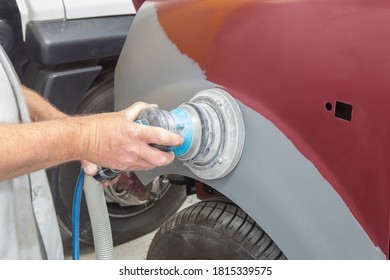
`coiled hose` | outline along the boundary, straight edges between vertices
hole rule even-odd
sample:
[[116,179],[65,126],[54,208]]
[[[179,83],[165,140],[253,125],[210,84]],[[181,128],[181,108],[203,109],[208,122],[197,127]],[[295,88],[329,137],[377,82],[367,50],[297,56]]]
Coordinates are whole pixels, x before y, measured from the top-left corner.
[[80,256],[79,235],[79,231],[80,209],[83,186],[92,228],[95,247],[96,259],[101,260],[108,260],[113,259],[113,245],[111,229],[109,217],[103,188],[100,183],[90,176],[85,176],[84,170],[81,170],[77,182],[73,202],[72,225],[72,240],[73,260],[79,260]]

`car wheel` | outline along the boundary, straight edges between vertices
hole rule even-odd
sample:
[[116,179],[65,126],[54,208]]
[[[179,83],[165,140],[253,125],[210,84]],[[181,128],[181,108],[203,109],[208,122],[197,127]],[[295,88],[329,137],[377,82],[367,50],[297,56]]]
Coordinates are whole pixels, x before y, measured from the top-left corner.
[[147,255],[147,259],[247,259],[281,260],[286,259],[285,255],[265,232],[242,210],[234,204],[228,201],[202,201],[187,208],[176,214],[162,225],[152,241]]
[[[168,179],[163,177],[156,178],[152,184],[153,197],[140,201],[135,195],[116,190],[115,187],[105,188],[106,200],[110,218],[114,245],[117,245],[131,240],[146,234],[158,228],[164,221],[170,217],[180,208],[186,197],[186,188],[182,185],[172,185]],[[60,166],[58,176],[58,188],[55,189],[56,194],[54,195],[57,211],[63,231],[70,233],[72,226],[72,205],[75,186],[80,168],[80,162],[71,162]],[[112,71],[100,77],[92,87],[78,108],[78,114],[87,114],[113,111],[114,107],[113,87],[114,85]],[[93,244],[93,239],[91,226],[87,207],[84,198],[82,201],[80,217],[80,240],[88,244]]]

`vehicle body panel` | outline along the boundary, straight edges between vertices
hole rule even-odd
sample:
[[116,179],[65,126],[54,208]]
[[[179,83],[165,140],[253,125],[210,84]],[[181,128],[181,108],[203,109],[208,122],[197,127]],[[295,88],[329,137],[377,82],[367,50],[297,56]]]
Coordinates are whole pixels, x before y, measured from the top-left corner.
[[116,15],[135,14],[135,9],[132,0],[109,0],[111,1],[103,0],[63,0],[67,19],[87,18],[91,17],[110,16]]
[[[236,169],[225,178],[205,182],[235,202],[255,220],[279,246],[288,258],[353,259],[389,258],[390,189],[388,172],[390,168],[389,152],[390,120],[386,113],[386,106],[390,101],[388,76],[390,71],[389,55],[390,39],[387,35],[390,18],[390,5],[385,1],[272,1],[248,0],[244,1],[190,0],[184,1],[172,0],[146,3],[140,10],[131,28],[117,68],[115,89],[117,109],[124,108],[138,99],[158,104],[165,109],[171,109],[188,100],[200,90],[213,87],[222,87],[238,100],[245,120],[246,140],[243,155]],[[176,160],[171,166],[139,174],[146,181],[160,174],[178,173],[191,177],[196,177]],[[350,119],[340,116],[344,109],[340,104],[347,105]]]
[[23,38],[25,35],[26,24],[31,21],[42,21],[57,20],[61,20],[65,19],[65,12],[62,0],[40,0],[36,1],[28,0],[16,0],[19,10],[20,14],[23,33]]
[[38,22],[58,20],[67,20],[88,18],[127,15],[134,15],[136,12],[132,0],[113,0],[109,1],[103,0],[25,0],[16,0],[20,12],[23,31],[24,35],[27,22]]
[[24,17],[26,21],[40,21],[61,19],[65,19],[65,12],[64,5],[62,0],[16,0],[23,20]]

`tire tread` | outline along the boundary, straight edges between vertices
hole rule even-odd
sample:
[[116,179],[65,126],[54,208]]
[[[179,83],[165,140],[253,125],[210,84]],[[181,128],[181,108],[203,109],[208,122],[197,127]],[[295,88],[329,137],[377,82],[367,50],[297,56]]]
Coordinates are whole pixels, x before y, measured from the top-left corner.
[[275,260],[284,260],[287,258],[279,248],[260,226],[255,223],[256,222],[240,208],[231,202],[219,201],[202,201],[177,213],[173,216],[159,229],[154,238],[148,253],[148,259],[153,253],[153,247],[157,246],[158,241],[166,234],[173,230],[185,227],[198,228],[196,227],[204,228],[217,233],[232,241],[250,253],[254,259]]

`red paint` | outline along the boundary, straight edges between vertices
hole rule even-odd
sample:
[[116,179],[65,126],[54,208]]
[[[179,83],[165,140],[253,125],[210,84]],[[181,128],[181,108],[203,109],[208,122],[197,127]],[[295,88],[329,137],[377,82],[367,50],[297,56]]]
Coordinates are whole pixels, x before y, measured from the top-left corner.
[[145,1],[146,0],[132,0],[133,2],[134,8],[135,6],[136,11],[138,11],[141,6]]
[[[177,0],[157,4],[160,22],[170,39],[185,53],[199,63],[210,81],[223,86],[238,99],[271,120],[317,168],[336,190],[375,244],[389,257],[390,203],[390,116],[388,109],[390,105],[390,1],[318,1],[308,0],[304,1],[208,0]],[[341,120],[334,117],[335,100],[353,104],[352,122]],[[333,109],[330,113],[324,108],[327,102],[333,103]]]

